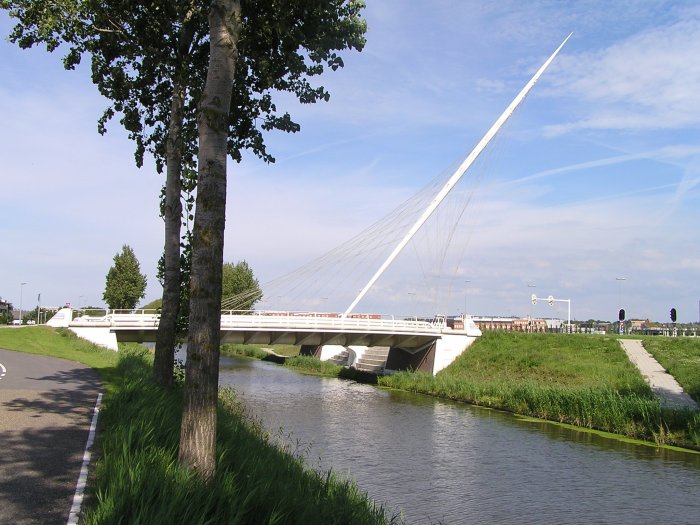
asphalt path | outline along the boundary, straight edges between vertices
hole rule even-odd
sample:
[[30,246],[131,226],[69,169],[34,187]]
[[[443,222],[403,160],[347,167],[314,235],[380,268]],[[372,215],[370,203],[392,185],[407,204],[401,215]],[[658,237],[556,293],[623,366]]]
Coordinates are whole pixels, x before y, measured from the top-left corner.
[[0,525],[66,524],[75,491],[96,399],[100,389],[99,377],[92,369],[82,364],[61,359],[4,350],[0,349]]

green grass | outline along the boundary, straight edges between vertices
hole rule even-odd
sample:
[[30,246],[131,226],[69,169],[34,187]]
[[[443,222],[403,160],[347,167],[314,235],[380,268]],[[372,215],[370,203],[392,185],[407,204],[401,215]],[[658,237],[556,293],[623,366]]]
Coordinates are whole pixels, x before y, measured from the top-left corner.
[[344,368],[331,362],[324,361],[312,356],[295,356],[289,358],[285,361],[284,366],[305,373],[327,377],[339,377]]
[[182,395],[180,386],[167,391],[151,382],[152,356],[140,345],[120,346],[120,353],[102,349],[76,337],[69,331],[59,331],[44,327],[0,329],[0,348],[48,355],[82,362],[93,367],[100,373],[107,391],[100,416],[97,462],[91,482],[83,523],[88,524],[216,524],[221,523],[242,524],[343,523],[376,524],[400,522],[399,517],[388,517],[382,507],[377,506],[353,483],[331,473],[321,474],[304,466],[303,460],[276,446],[262,427],[245,414],[232,391],[222,391],[219,404],[217,442],[218,469],[215,478],[207,484],[177,464]]
[[85,524],[138,523],[148,524],[289,523],[327,524],[339,523],[391,523],[382,508],[374,505],[353,483],[330,474],[320,474],[305,467],[302,460],[276,447],[261,427],[246,416],[231,390],[221,391],[218,418],[217,452],[218,468],[214,479],[207,485],[176,465],[181,408],[180,390],[165,391],[152,384],[147,355],[124,355],[119,366],[123,379],[120,387],[108,399],[101,415],[103,428],[103,455],[98,465],[95,503],[86,515]]
[[277,354],[282,356],[291,357],[299,355],[300,349],[300,345],[282,344],[275,345],[268,345],[267,347]]
[[225,355],[229,355],[254,358],[259,359],[263,359],[269,355],[264,349],[268,349],[278,355],[287,357],[292,356],[297,356],[299,353],[299,345],[286,345],[282,344],[276,345],[235,344],[223,344],[221,347],[221,353]]
[[689,412],[663,409],[638,371],[629,361],[615,338],[583,335],[533,334],[487,332],[451,365],[434,377],[428,374],[404,372],[380,378],[379,383],[384,386],[497,408],[531,416],[666,444],[695,447],[700,446],[700,416]]
[[35,326],[31,327],[14,327],[0,328],[0,348],[28,353],[46,355],[84,363],[96,370],[104,382],[108,385],[112,381],[118,359],[118,353],[100,348],[85,340],[78,338],[72,331],[65,329],[54,329],[44,326]]
[[264,351],[261,346],[255,345],[231,344],[222,344],[220,350],[222,355],[236,356],[241,357],[247,357],[257,359],[263,359],[268,356],[268,352]]
[[679,383],[683,388],[695,401],[700,402],[700,338],[680,337],[673,338],[665,337],[647,337],[642,340],[644,346],[656,359]]

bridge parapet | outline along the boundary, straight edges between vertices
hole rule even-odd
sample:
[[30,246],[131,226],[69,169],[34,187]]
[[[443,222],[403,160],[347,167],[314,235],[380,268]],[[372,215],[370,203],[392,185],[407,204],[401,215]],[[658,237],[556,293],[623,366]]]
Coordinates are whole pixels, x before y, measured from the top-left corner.
[[398,319],[392,316],[368,315],[364,314],[348,316],[315,312],[271,312],[257,311],[251,312],[227,311],[222,313],[221,320],[221,329],[232,328],[259,328],[282,329],[289,328],[349,331],[403,332],[434,334],[440,333],[441,327],[426,321],[411,319]]
[[108,310],[105,316],[94,316],[84,315],[77,317],[71,321],[70,327],[93,327],[102,326],[117,327],[122,326],[144,328],[158,327],[160,315],[158,310],[151,310],[141,309],[139,310]]

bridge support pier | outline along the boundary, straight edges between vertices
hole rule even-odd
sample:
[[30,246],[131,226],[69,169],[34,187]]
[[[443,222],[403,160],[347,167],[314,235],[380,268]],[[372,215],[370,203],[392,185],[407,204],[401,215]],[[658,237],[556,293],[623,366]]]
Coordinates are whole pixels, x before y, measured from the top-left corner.
[[370,347],[361,345],[351,345],[347,346],[341,345],[333,345],[327,344],[325,345],[302,345],[300,349],[300,355],[312,356],[324,361],[331,361],[341,366],[357,366],[358,362],[364,355]]
[[476,340],[474,336],[450,334],[443,333],[440,338],[426,346],[417,349],[391,348],[386,363],[385,372],[389,373],[404,370],[420,371],[434,375],[448,366]]
[[[394,347],[388,348],[388,356],[385,351],[386,360],[383,366],[379,363],[374,364],[372,371],[390,373],[403,370],[420,371],[434,375],[449,365],[476,340],[476,336],[460,334],[443,334],[438,339],[418,348],[406,348]],[[360,362],[366,354],[371,355],[372,347],[353,345],[349,346],[337,345],[303,345],[300,350],[300,355],[312,356],[324,361],[331,361],[339,365],[366,369],[364,364]]]

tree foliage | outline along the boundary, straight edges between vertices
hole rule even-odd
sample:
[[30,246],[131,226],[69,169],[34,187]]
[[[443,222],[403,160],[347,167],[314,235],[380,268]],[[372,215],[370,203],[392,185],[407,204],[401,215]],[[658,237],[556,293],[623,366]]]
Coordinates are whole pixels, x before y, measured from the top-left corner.
[[[206,79],[209,44],[208,8],[192,0],[153,0],[146,3],[123,0],[63,0],[52,2],[41,0],[0,0],[0,6],[18,21],[8,38],[24,49],[43,43],[48,51],[64,50],[63,62],[66,69],[74,69],[85,55],[90,56],[93,82],[110,103],[98,121],[98,130],[104,134],[108,121],[117,116],[136,144],[135,159],[140,167],[147,151],[154,156],[159,171],[164,168],[173,89],[177,81],[186,88],[183,129],[183,165],[195,164],[197,151],[197,108]],[[274,93],[289,92],[304,104],[329,99],[330,95],[324,87],[311,85],[310,79],[322,74],[326,67],[336,70],[344,65],[336,50],[363,48],[366,23],[359,15],[365,2],[355,0],[241,0],[242,24],[228,124],[230,131],[227,145],[229,155],[239,162],[244,149],[269,162],[275,161],[265,147],[263,132],[275,129],[295,133],[301,129],[288,112],[282,112],[272,98]]]
[[251,310],[257,301],[263,296],[258,281],[255,277],[252,269],[245,260],[234,264],[229,262],[224,263],[222,277],[222,308],[227,309],[227,300],[234,297],[242,299],[235,302],[235,309],[244,310]]
[[[197,108],[205,82],[209,49],[209,26],[207,5],[190,0],[152,0],[146,3],[127,0],[0,0],[1,7],[17,20],[9,39],[25,49],[43,43],[50,52],[60,49],[64,52],[63,63],[67,69],[74,69],[84,56],[90,56],[93,82],[110,103],[98,121],[98,131],[105,134],[108,121],[117,116],[135,143],[135,163],[141,167],[146,152],[153,154],[159,173],[167,163],[168,175],[161,199],[161,212],[165,221],[165,238],[163,284],[163,305],[155,359],[156,378],[163,384],[170,384],[162,376],[172,372],[172,348],[175,332],[186,327],[189,274],[182,274],[180,244],[189,251],[189,232],[180,236],[181,194],[184,188],[185,220],[192,219],[192,187],[187,191],[187,174],[197,169]],[[240,161],[245,148],[269,163],[275,160],[265,147],[263,132],[275,129],[290,132],[299,131],[300,127],[287,112],[281,113],[273,99],[275,93],[290,92],[303,104],[329,99],[330,94],[322,87],[312,86],[310,79],[323,73],[325,66],[334,70],[344,65],[336,49],[363,49],[366,26],[359,14],[364,5],[360,0],[241,0],[242,23],[228,121],[227,152],[233,159]]]
[[[136,144],[135,161],[140,166],[147,151],[154,156],[159,172],[168,164],[167,194],[182,180],[171,175],[170,168],[198,170],[196,211],[192,242],[188,358],[180,460],[208,478],[213,472],[219,329],[226,188],[226,154],[240,162],[245,149],[268,162],[275,161],[264,145],[263,132],[274,130],[297,132],[300,128],[287,111],[280,111],[272,95],[288,92],[303,104],[330,99],[327,90],[310,82],[328,68],[335,70],[344,64],[336,50],[363,49],[366,24],[359,15],[365,4],[359,0],[214,0],[208,8],[193,0],[154,0],[145,3],[126,0],[0,0],[0,6],[18,21],[9,38],[24,48],[44,43],[50,52],[65,44],[64,66],[72,70],[86,54],[91,57],[93,82],[110,103],[97,124],[103,134],[108,121],[117,116]],[[211,90],[216,95],[204,101],[205,86],[224,77],[230,85]],[[170,283],[175,255],[169,250],[165,265],[166,283]],[[167,305],[180,299],[176,282],[166,304],[164,293],[163,316]],[[173,219],[180,209],[172,199],[163,209]],[[156,350],[156,363],[164,363],[172,369],[172,358]],[[179,248],[180,237],[166,234],[166,247]],[[220,60],[210,67],[210,51],[220,53]],[[216,134],[215,151],[202,151]],[[233,68],[217,79],[224,62]]]
[[103,299],[111,309],[133,309],[145,295],[147,280],[146,275],[140,274],[140,265],[131,247],[124,244],[121,252],[116,254],[113,259],[114,263],[107,273],[105,290],[103,294]]

